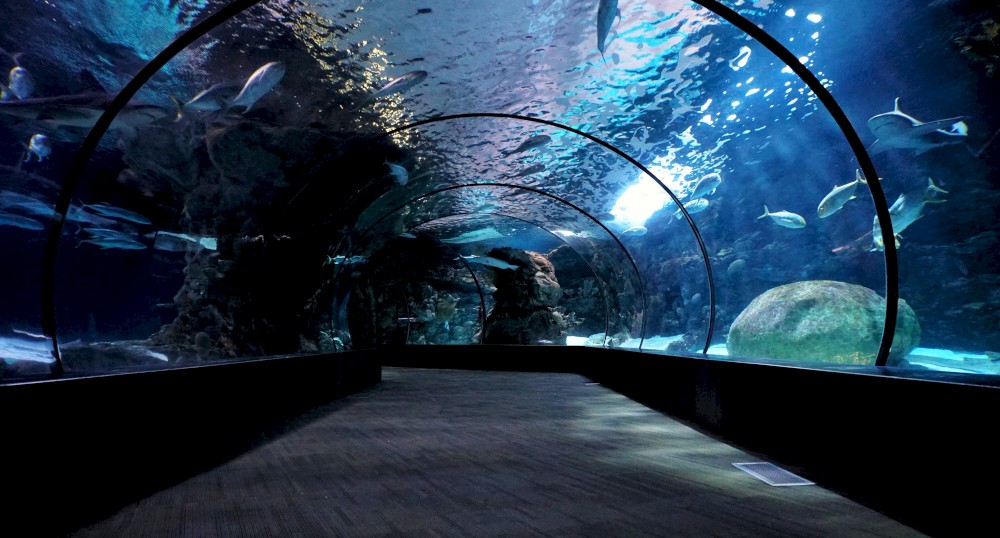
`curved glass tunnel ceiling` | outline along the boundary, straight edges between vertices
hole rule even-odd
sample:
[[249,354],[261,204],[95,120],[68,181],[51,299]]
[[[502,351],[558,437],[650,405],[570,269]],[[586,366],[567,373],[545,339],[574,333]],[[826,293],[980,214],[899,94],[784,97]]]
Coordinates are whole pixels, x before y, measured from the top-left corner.
[[[886,355],[892,367],[995,374],[997,301],[980,290],[996,288],[994,151],[992,58],[959,45],[983,40],[976,30],[996,9],[952,6],[904,7],[887,16],[854,1],[813,9],[795,2],[645,2],[620,0],[599,50],[597,2],[531,1],[467,5],[431,0],[417,7],[403,2],[176,2],[143,6],[108,0],[88,11],[16,0],[3,21],[4,51],[4,73],[20,67],[0,108],[5,161],[0,236],[21,263],[5,268],[4,378],[142,368],[343,349],[378,341],[377,333],[351,334],[377,290],[364,288],[409,234],[437,242],[430,260],[484,277],[460,304],[479,305],[474,324],[489,317],[491,267],[456,260],[444,240],[486,230],[533,230],[541,240],[477,246],[571,253],[588,272],[590,305],[547,305],[566,319],[603,320],[606,327],[580,336],[563,326],[553,344],[583,342],[758,360],[865,366]],[[808,335],[776,322],[801,316],[831,330]],[[914,46],[897,52],[896,68],[883,70],[879,51],[902,41]],[[897,329],[883,331],[891,312],[883,297],[900,296]],[[385,303],[412,310],[401,287],[386,291]],[[423,343],[474,343],[474,331],[452,338],[424,338]],[[925,123],[919,134],[878,130],[882,127]],[[888,217],[899,236],[891,241],[876,214]],[[820,214],[820,203],[836,192],[833,212]],[[105,108],[117,111],[114,122],[97,119]],[[42,289],[42,317],[30,292]],[[796,338],[823,343],[814,349],[796,344]],[[901,216],[893,204],[916,208]],[[566,297],[585,292],[567,284]],[[861,324],[867,332],[843,336]]]

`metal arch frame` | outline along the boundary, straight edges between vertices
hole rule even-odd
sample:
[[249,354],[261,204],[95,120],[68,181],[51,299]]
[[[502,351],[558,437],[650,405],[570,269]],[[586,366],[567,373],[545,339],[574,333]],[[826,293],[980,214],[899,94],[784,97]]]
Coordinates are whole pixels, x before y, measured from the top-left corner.
[[[608,228],[596,218],[586,211],[565,199],[536,188],[526,186],[492,182],[455,185],[433,190],[415,197],[408,201],[393,208],[377,219],[364,233],[367,234],[377,224],[395,214],[410,204],[422,199],[447,191],[475,187],[499,187],[526,190],[555,200],[568,206],[600,226],[617,244],[631,264],[639,286],[640,301],[643,315],[640,331],[641,335],[639,349],[641,349],[645,338],[646,322],[646,310],[645,289],[640,271],[634,259],[620,239]],[[504,216],[525,222],[538,227],[535,223],[516,217],[505,215]],[[609,325],[609,317],[606,306],[606,323],[605,336],[607,336]],[[560,239],[565,244],[572,246],[564,240]],[[592,272],[596,275],[596,271],[591,267]],[[424,222],[430,222],[436,219],[432,219]]]
[[[793,54],[769,34],[717,0],[694,0],[695,2],[712,11],[756,40],[786,64],[809,88],[819,99],[838,125],[854,153],[866,178],[879,178],[866,148],[845,113],[831,94],[808,68]],[[898,260],[894,241],[888,239],[885,243],[884,253],[886,276],[886,308],[882,339],[876,358],[875,366],[886,366],[897,322],[899,297]],[[890,238],[894,236],[887,202],[879,181],[868,181],[883,237]]]
[[[58,377],[62,375],[63,369],[57,338],[54,294],[56,257],[65,219],[73,194],[81,181],[84,169],[113,120],[148,80],[158,72],[168,61],[208,32],[262,0],[233,0],[178,37],[145,65],[123,88],[100,116],[84,141],[64,177],[63,188],[56,202],[42,260],[41,318],[43,332],[52,340],[54,363],[51,374]],[[743,31],[767,48],[787,65],[814,92],[837,123],[852,149],[866,177],[879,177],[865,147],[845,114],[833,97],[812,73],[789,51],[766,32],[717,0],[693,0]],[[882,339],[876,360],[876,366],[884,366],[887,362],[898,313],[898,262],[894,242],[887,241],[884,251],[886,274],[886,313]],[[695,233],[706,261],[710,291],[709,340],[706,344],[706,353],[715,319],[715,296],[711,268],[703,242],[690,216],[673,194],[657,178],[631,157],[620,154],[656,180],[675,201]],[[880,185],[876,182],[868,182],[883,236],[890,237],[894,236],[886,199]],[[614,152],[619,153],[613,146],[605,145]],[[535,118],[527,118],[531,121],[546,122]]]
[[[583,131],[554,121],[508,113],[481,112],[441,115],[417,121],[391,129],[375,138],[385,137],[423,125],[449,120],[481,117],[511,119],[532,122],[574,133],[598,144],[624,159],[650,177],[668,194],[685,218],[697,242],[704,261],[708,285],[710,312],[705,342],[702,353],[707,354],[713,336],[716,313],[716,297],[713,274],[709,255],[704,241],[696,224],[678,197],[654,174],[637,160],[612,144]],[[644,343],[646,323],[645,289],[636,263],[620,240],[602,223],[587,212],[567,201],[542,191],[528,187],[518,186],[559,200],[585,215],[607,231],[627,254],[639,279],[641,290],[643,316],[639,349]],[[478,183],[483,185],[513,186],[508,184]]]
[[[441,217],[437,217],[420,222],[413,227],[418,227],[437,220],[463,215],[472,215],[476,216],[495,215],[519,221],[543,230],[571,249],[582,259],[595,277],[602,281],[602,286],[606,286],[603,279],[599,277],[597,272],[588,260],[579,255],[579,251],[563,238],[539,225],[535,222],[501,212],[492,212],[487,214],[473,213],[457,213]],[[483,325],[485,328],[486,314],[484,294],[474,271],[468,261],[463,258],[463,262],[471,273],[479,291],[480,299],[480,307]],[[461,188],[471,188],[486,185],[479,183],[460,185],[438,190],[418,197],[414,201],[424,197],[428,197],[443,191]],[[607,342],[610,325],[610,308],[609,301],[605,292],[605,338],[603,342]],[[372,227],[397,212],[404,206],[400,206],[377,220]],[[457,248],[435,237],[433,238],[450,250],[458,252]],[[512,188],[524,188],[516,185],[503,185]],[[628,251],[624,252],[628,257]]]

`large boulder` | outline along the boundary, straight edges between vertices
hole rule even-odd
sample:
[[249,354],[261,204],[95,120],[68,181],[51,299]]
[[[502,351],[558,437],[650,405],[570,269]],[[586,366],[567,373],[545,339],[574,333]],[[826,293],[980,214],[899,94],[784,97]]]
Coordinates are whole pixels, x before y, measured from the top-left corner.
[[[814,280],[797,282],[772,288],[754,299],[735,319],[728,334],[727,349],[729,354],[736,357],[805,360],[845,364],[874,365],[882,334],[885,315],[885,299],[867,287],[837,281]],[[890,352],[890,362],[899,359],[919,344],[920,328],[914,311],[900,298],[896,328]]]

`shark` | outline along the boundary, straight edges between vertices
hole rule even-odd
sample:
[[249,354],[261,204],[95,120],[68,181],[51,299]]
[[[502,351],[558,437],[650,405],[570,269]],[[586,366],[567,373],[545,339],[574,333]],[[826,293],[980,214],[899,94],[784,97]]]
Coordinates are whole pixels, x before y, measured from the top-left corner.
[[[85,92],[76,94],[46,97],[36,97],[14,101],[0,102],[0,115],[36,123],[50,130],[66,127],[91,129],[114,99],[116,95],[104,92]],[[167,108],[139,102],[130,102],[114,119],[110,128],[122,132],[133,132],[139,127],[166,117],[172,112]]]
[[868,127],[876,137],[876,141],[868,148],[868,153],[872,155],[891,149],[905,149],[914,150],[919,154],[938,147],[964,142],[969,131],[963,117],[959,117],[923,122],[902,112],[899,106],[899,97],[894,101],[894,110],[871,117],[868,121]]

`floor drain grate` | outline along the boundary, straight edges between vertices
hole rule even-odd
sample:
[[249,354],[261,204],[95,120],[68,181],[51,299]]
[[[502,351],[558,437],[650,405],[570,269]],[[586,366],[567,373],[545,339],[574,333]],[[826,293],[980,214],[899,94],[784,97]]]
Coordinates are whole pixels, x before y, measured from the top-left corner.
[[815,483],[805,479],[770,463],[764,462],[754,462],[750,463],[734,463],[733,465],[772,486],[788,486],[811,485]]

